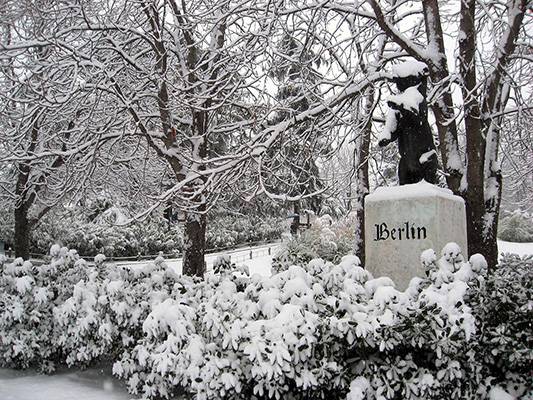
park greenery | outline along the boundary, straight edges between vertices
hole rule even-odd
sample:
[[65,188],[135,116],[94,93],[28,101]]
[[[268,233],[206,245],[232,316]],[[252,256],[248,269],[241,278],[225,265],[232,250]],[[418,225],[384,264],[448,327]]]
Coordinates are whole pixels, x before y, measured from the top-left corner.
[[144,266],[131,267],[108,264],[103,255],[97,255],[92,265],[80,258],[74,250],[52,246],[50,264],[34,265],[19,258],[13,262],[0,258],[0,357],[0,365],[18,368],[36,367],[47,373],[64,364],[73,367],[87,367],[102,361],[113,363],[113,374],[125,381],[131,393],[148,398],[169,398],[177,395],[199,399],[311,399],[315,398],[364,399],[486,399],[495,389],[519,396],[531,389],[531,337],[530,333],[533,259],[508,255],[489,275],[485,259],[477,254],[465,262],[455,244],[448,244],[439,259],[431,249],[420,256],[428,277],[413,279],[406,291],[400,293],[388,277],[373,279],[354,255],[345,256],[335,263],[319,259],[287,265],[285,269],[268,277],[247,274],[246,268],[239,268],[222,258],[205,279],[175,274],[160,257]]

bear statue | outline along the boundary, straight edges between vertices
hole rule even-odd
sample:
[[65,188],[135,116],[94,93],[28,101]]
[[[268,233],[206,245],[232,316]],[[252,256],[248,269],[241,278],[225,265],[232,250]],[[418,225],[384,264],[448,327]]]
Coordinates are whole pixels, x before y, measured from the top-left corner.
[[398,170],[399,181],[400,185],[416,183],[422,180],[435,184],[437,180],[437,154],[430,127],[427,119],[428,111],[426,97],[428,70],[426,64],[416,63],[405,63],[394,71],[390,79],[397,87],[399,94],[390,96],[387,103],[390,108],[384,130],[380,135],[379,145],[383,147],[394,141],[398,140],[400,159]]

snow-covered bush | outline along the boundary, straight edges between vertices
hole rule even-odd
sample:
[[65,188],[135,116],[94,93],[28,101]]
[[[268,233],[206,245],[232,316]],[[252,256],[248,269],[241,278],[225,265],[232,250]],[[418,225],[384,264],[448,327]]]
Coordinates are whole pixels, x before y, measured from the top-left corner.
[[56,335],[55,325],[52,317],[53,309],[56,304],[62,304],[71,294],[74,284],[85,271],[83,260],[80,260],[76,252],[56,245],[50,249],[51,264],[33,265],[28,261],[24,261],[20,258],[15,259],[13,263],[7,263],[5,257],[0,255],[0,365],[18,368],[26,368],[34,365],[44,371],[52,371],[54,367],[54,362],[58,360],[60,349],[52,340]]
[[533,255],[522,258],[516,255],[505,255],[498,266],[493,269],[489,278],[486,282],[486,290],[473,292],[470,302],[476,319],[482,325],[483,331],[477,343],[476,354],[477,361],[481,360],[487,375],[492,377],[492,385],[497,384],[503,387],[510,393],[515,396],[528,392],[533,396],[533,390],[530,373],[533,369],[533,359],[532,355],[533,341],[531,330],[531,321],[533,321]]
[[182,232],[179,226],[174,226],[168,230],[168,222],[162,217],[155,216],[145,221],[123,226],[111,225],[108,220],[101,218],[89,221],[79,216],[68,218],[58,219],[51,216],[41,222],[32,234],[32,247],[35,252],[43,252],[52,243],[59,242],[70,248],[75,248],[81,255],[93,257],[99,253],[105,254],[109,257],[130,256],[135,256],[139,254],[156,254],[161,251],[165,253],[179,252],[182,247]]
[[[183,249],[183,232],[181,223],[169,226],[168,221],[161,215],[156,214],[144,221],[120,226],[114,225],[115,221],[119,221],[127,217],[118,215],[118,209],[111,207],[97,217],[89,220],[82,214],[67,214],[61,218],[53,214],[47,215],[32,232],[31,241],[31,251],[37,253],[45,253],[50,245],[58,242],[67,247],[76,249],[80,255],[93,257],[100,253],[113,257],[145,255],[162,253],[169,254],[177,254]],[[241,244],[260,241],[278,240],[286,228],[284,220],[269,217],[263,218],[242,216],[218,215],[209,220],[206,235],[206,245],[208,249],[232,247]],[[13,237],[13,223],[11,217],[6,224],[0,224],[0,239],[4,236],[6,241],[11,242]]]
[[[73,285],[72,295],[53,309],[53,321],[57,329],[57,336],[52,340],[63,352],[67,366],[76,365],[85,366],[95,359],[111,352],[113,347],[113,342],[117,334],[116,327],[111,320],[109,310],[109,302],[106,289],[113,286],[111,281],[106,285],[99,278],[98,270],[93,267],[87,267],[88,273]],[[115,289],[121,285],[114,285]]]
[[290,265],[304,265],[311,260],[315,258],[320,258],[337,263],[342,257],[352,251],[354,236],[354,230],[353,230],[355,214],[350,214],[338,220],[334,220],[330,215],[326,214],[321,217],[313,219],[310,229],[302,231],[300,235],[283,243],[273,260],[272,267],[272,272],[280,272],[287,269]]
[[297,265],[301,266],[305,265],[313,259],[318,257],[317,252],[313,250],[310,244],[310,241],[306,240],[311,237],[307,235],[302,235],[297,238],[290,238],[282,242],[278,250],[275,254],[272,260],[272,265],[271,272],[274,274],[287,270],[288,267],[292,265]]
[[168,396],[185,391],[199,399],[229,398],[234,399],[262,398],[291,399],[330,398],[413,399],[471,398],[482,397],[488,387],[484,369],[472,370],[476,356],[474,350],[479,329],[467,301],[472,293],[483,288],[486,270],[485,260],[475,255],[470,262],[463,262],[456,245],[446,246],[441,259],[428,251],[422,258],[429,273],[429,279],[414,278],[406,292],[397,291],[392,281],[384,277],[373,279],[354,256],[345,256],[337,265],[321,260],[313,260],[304,267],[294,266],[269,278],[252,275],[242,291],[235,282],[236,276],[224,268],[184,293],[175,294],[154,308],[143,325],[144,337],[114,365],[114,373],[127,380],[133,393],[149,397]]
[[503,213],[503,215],[499,222],[498,237],[502,240],[513,242],[533,242],[533,216],[526,212],[519,210],[517,210],[510,213]]
[[53,361],[81,367],[102,358],[114,360],[113,373],[126,381],[131,393],[148,398],[164,398],[183,393],[197,399],[445,399],[483,399],[505,391],[519,396],[529,389],[531,336],[532,259],[506,258],[491,276],[487,276],[487,264],[482,256],[475,255],[465,262],[457,245],[448,244],[439,257],[431,249],[422,254],[421,261],[427,272],[427,278],[414,278],[405,291],[398,291],[388,277],[373,278],[356,256],[343,256],[337,263],[316,259],[302,265],[293,265],[269,277],[247,274],[244,269],[238,270],[225,258],[216,262],[216,272],[201,279],[175,275],[161,257],[144,266],[122,267],[104,263],[104,256],[96,256],[94,266],[80,260],[75,252],[55,246],[51,249],[52,263],[38,267],[18,260],[11,264],[0,258],[0,364],[22,368],[39,364],[48,371]]
[[[143,267],[131,268],[104,264],[105,257],[101,255],[96,256],[94,265],[90,265],[80,258],[75,251],[53,245],[50,251],[51,263],[35,266],[18,259],[8,264],[4,258],[0,258],[0,343],[0,365],[22,368],[36,365],[45,370],[53,370],[55,360],[70,366],[85,366],[96,360],[115,357],[126,347],[137,341],[142,335],[141,326],[149,313],[152,303],[158,304],[174,290],[177,275],[167,268],[163,259],[159,258]],[[185,287],[190,278],[183,277]]]
[[30,263],[19,258],[10,264],[6,264],[4,256],[0,255],[0,266],[2,273],[0,280],[0,365],[10,367],[25,368],[36,365],[46,371],[55,356],[55,349],[50,346],[50,338],[53,333],[53,327],[50,316],[54,294],[48,283],[53,276],[50,270],[41,270]]
[[206,239],[207,248],[211,249],[232,247],[241,244],[252,242],[276,240],[280,238],[282,233],[286,228],[284,221],[276,218],[268,217],[260,217],[256,216],[252,217],[227,215],[216,215],[207,226]]
[[[153,304],[157,305],[169,297],[172,292],[180,288],[176,284],[178,277],[165,263],[162,257],[158,257],[154,262],[134,267],[108,265],[104,267],[102,258],[96,256],[95,261],[96,267],[88,267],[87,272],[74,286],[72,295],[54,309],[54,322],[58,331],[55,341],[64,354],[67,365],[79,365],[84,366],[102,358],[113,359],[119,356],[123,350],[135,344],[142,337],[142,325],[149,314]],[[180,280],[186,282],[181,286],[189,286],[189,278],[184,277]]]

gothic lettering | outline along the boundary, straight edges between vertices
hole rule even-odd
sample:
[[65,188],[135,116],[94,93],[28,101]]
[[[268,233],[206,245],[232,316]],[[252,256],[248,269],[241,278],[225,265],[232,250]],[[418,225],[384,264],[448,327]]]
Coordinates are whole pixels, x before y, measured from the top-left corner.
[[400,240],[427,239],[427,231],[426,227],[422,226],[420,227],[411,222],[405,222],[404,226],[400,226],[392,228],[389,228],[387,224],[383,222],[384,223],[378,224],[374,224],[375,228],[375,236],[374,241],[384,241],[389,239],[395,241]]

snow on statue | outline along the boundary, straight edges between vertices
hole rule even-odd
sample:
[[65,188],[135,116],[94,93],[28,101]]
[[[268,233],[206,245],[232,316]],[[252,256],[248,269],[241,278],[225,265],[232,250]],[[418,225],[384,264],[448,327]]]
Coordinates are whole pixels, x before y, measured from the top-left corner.
[[428,68],[425,64],[417,61],[410,61],[401,64],[393,68],[391,81],[396,84],[399,94],[390,96],[387,102],[390,109],[386,119],[385,127],[379,136],[379,145],[383,147],[398,139],[398,145],[401,158],[398,171],[400,185],[416,183],[423,179],[431,183],[436,183],[437,155],[431,131],[427,119],[428,109],[426,99]]

